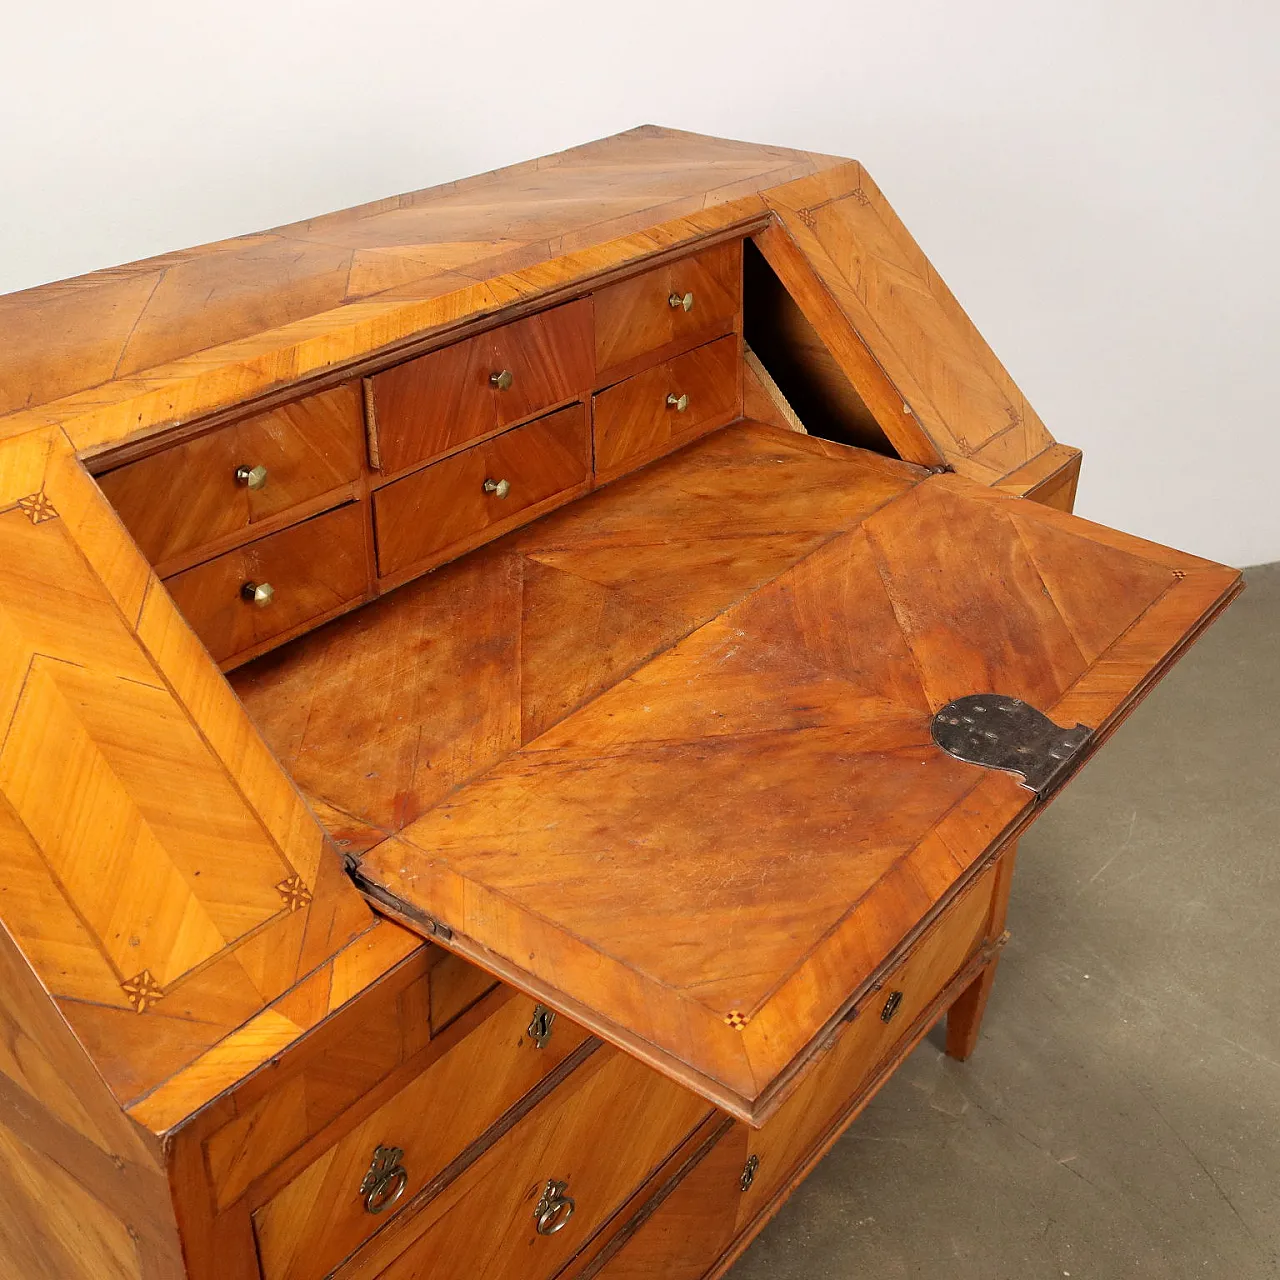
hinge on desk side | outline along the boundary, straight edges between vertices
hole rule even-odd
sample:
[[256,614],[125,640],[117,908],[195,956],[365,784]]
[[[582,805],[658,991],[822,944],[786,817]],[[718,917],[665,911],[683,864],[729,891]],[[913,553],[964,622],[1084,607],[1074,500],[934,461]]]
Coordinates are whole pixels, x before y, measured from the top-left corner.
[[1094,730],[1080,723],[1070,729],[1059,726],[1034,707],[1016,698],[991,693],[968,695],[948,703],[933,718],[931,731],[934,744],[954,757],[965,762],[1022,775],[1023,785],[1043,798],[1066,773],[1093,736]]
[[413,922],[431,935],[446,941],[452,939],[453,933],[450,927],[428,915],[412,904],[390,892],[381,885],[365,876],[362,871],[358,860],[352,854],[344,854],[344,868],[355,885],[363,894],[397,914]]

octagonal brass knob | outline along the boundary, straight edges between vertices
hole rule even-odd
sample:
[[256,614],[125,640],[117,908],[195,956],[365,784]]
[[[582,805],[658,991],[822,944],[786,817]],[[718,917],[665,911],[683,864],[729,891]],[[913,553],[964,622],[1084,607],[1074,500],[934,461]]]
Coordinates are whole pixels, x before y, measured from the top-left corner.
[[511,387],[513,380],[513,375],[509,370],[504,369],[499,372],[491,373],[489,379],[491,386],[500,391],[505,391]]
[[268,477],[268,471],[266,467],[260,464],[251,466],[242,464],[235,469],[234,476],[236,483],[252,490],[260,490],[265,487]]
[[689,404],[689,398],[687,394],[682,394],[678,396],[673,393],[669,393],[666,398],[666,405],[680,413],[686,412]]
[[669,295],[668,304],[672,309],[681,309],[686,312],[690,311],[694,304],[694,296],[692,292],[685,292],[683,295],[677,292],[673,292]]
[[503,499],[509,494],[511,487],[510,483],[507,479],[495,480],[488,478],[483,483],[483,489],[485,493],[494,494],[498,499]]
[[241,598],[259,608],[266,608],[272,603],[274,596],[274,588],[269,582],[257,583],[250,581],[243,584],[240,590]]

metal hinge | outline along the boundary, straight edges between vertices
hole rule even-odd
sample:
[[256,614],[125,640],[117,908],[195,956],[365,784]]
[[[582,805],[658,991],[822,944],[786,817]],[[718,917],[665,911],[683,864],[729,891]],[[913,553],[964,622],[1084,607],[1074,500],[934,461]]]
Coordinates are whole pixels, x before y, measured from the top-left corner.
[[990,693],[965,696],[947,704],[933,718],[931,732],[935,744],[957,759],[980,766],[1021,774],[1024,786],[1043,797],[1062,779],[1093,738],[1094,730],[1080,723],[1070,730],[1056,724],[1036,708],[1016,698]]
[[364,875],[358,859],[347,852],[343,857],[345,870],[355,885],[363,894],[397,914],[413,922],[431,935],[446,941],[452,939],[453,932],[450,927],[428,915],[409,902],[391,893],[380,884]]

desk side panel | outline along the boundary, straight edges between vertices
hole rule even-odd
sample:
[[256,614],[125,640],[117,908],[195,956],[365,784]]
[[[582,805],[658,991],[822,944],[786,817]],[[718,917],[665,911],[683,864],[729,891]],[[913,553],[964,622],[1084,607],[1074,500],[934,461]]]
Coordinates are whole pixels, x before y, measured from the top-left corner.
[[223,681],[61,434],[49,432],[8,442],[0,450],[0,854],[3,870],[2,920],[120,1100],[130,1100],[150,1089],[251,1018],[370,925],[372,917],[341,871],[339,859]]

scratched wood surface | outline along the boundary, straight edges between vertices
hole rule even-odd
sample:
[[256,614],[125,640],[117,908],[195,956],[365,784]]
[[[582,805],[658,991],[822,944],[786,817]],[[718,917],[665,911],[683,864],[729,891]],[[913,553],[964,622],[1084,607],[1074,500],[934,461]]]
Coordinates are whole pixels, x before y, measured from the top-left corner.
[[1238,574],[986,489],[814,439],[747,423],[724,430],[247,669],[234,681],[249,711],[304,790],[389,839],[365,853],[361,872],[454,931],[453,947],[484,955],[484,962],[751,1120],[764,1118],[823,1028],[911,931],[953,892],[991,844],[1030,815],[1032,796],[1011,777],[960,764],[931,744],[931,714],[962,693],[997,691],[1106,732],[1197,627],[1236,590]]

